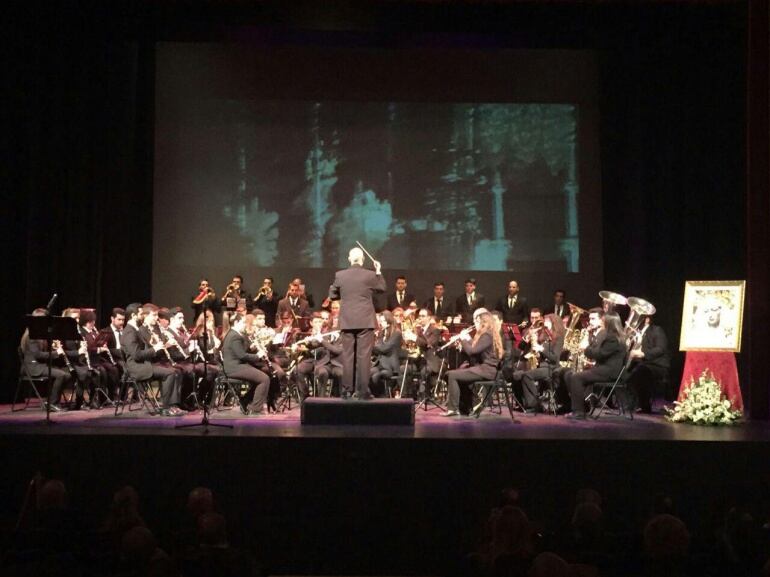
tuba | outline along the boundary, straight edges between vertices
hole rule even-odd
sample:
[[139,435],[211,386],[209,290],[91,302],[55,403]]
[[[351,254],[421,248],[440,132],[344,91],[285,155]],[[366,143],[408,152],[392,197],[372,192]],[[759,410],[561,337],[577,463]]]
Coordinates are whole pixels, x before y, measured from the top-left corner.
[[616,306],[624,306],[628,304],[626,297],[618,293],[607,291],[599,291],[599,295],[603,302],[603,307],[606,312],[614,312]]
[[575,367],[582,352],[580,349],[580,344],[585,334],[579,325],[581,319],[588,311],[571,303],[567,303],[570,310],[570,320],[564,338],[564,343],[563,348],[569,352],[568,359],[559,363],[564,367]]
[[643,317],[655,314],[656,310],[655,306],[651,303],[643,299],[636,297],[629,297],[626,302],[630,308],[630,312],[625,324],[625,328],[627,343],[630,347],[632,341],[634,340],[642,322]]

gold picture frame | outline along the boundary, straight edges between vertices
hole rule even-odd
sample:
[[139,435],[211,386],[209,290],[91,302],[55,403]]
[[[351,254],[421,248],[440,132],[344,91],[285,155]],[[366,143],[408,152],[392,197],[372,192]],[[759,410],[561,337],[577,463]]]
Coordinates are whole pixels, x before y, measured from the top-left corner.
[[711,351],[740,352],[745,290],[746,281],[686,281],[680,339],[680,351]]

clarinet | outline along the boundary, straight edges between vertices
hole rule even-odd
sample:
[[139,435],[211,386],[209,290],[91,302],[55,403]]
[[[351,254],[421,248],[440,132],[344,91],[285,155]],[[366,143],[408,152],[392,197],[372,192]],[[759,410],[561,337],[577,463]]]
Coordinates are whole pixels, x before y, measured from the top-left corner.
[[172,333],[168,330],[161,328],[160,330],[162,335],[166,338],[166,342],[170,342],[173,344],[170,346],[175,346],[183,356],[184,360],[188,360],[188,354],[184,350]]
[[[150,331],[150,344],[151,346],[158,343],[163,343],[162,338],[158,334],[153,331]],[[175,362],[172,358],[168,350],[164,346],[162,349],[167,359],[173,368],[177,366]]]
[[67,356],[66,351],[64,351],[63,347],[60,341],[54,341],[53,344],[58,343],[58,347],[54,346],[54,348],[61,352],[63,357],[64,357],[65,365],[68,371],[73,375],[76,373],[70,361]]
[[86,364],[89,371],[90,372],[94,370],[91,364],[89,352],[87,347],[87,343],[85,339],[85,336],[83,328],[79,326],[78,328],[79,332],[83,338],[83,342],[86,343],[86,351],[84,354]]

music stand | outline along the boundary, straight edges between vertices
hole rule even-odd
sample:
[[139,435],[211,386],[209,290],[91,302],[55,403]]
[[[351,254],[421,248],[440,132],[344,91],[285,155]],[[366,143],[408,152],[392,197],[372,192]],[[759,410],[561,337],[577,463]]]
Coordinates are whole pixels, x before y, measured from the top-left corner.
[[[197,423],[175,425],[175,429],[191,428],[198,427],[203,427],[203,434],[208,434],[208,426],[212,426],[232,429],[234,425],[215,423],[210,422],[209,417],[209,407],[214,388],[212,385],[208,399],[204,399],[203,406],[203,413],[201,422]],[[207,377],[208,363],[207,359],[208,347],[208,330],[206,324],[206,317],[205,313],[207,308],[207,300],[202,305],[203,322],[202,333],[198,338],[202,337],[203,347],[198,347],[203,358],[203,373],[202,382],[208,382]],[[195,364],[193,360],[193,375]]]
[[[82,339],[76,320],[70,317],[44,316],[40,316],[26,315],[26,327],[29,331],[29,338],[35,340],[45,340],[47,344],[48,358],[47,366],[49,387],[51,386],[51,378],[53,354],[52,347],[53,341],[57,340],[61,341],[72,340],[78,341]],[[46,404],[46,423],[51,425],[50,414],[50,390]]]

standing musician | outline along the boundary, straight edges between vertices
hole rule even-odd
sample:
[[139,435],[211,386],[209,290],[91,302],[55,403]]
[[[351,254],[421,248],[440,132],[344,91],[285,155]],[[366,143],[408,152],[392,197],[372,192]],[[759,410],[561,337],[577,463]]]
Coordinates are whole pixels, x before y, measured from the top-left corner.
[[[80,331],[83,337],[89,357],[89,365],[98,375],[98,383],[106,390],[112,392],[118,390],[120,379],[120,371],[106,344],[100,344],[101,340],[100,334],[95,327],[96,321],[96,316],[93,310],[82,310],[80,318]],[[95,390],[89,400],[92,407],[97,408],[100,401]],[[104,355],[109,352],[109,356]]]
[[234,275],[230,284],[226,289],[221,301],[221,305],[228,311],[234,311],[240,308],[248,310],[253,306],[253,301],[250,294],[242,287],[243,279],[241,275]]
[[387,299],[387,310],[392,311],[397,307],[400,307],[406,309],[415,298],[413,294],[407,292],[407,281],[406,277],[402,275],[397,277],[395,283],[394,291],[388,294]]
[[197,318],[202,313],[204,309],[212,310],[217,306],[218,302],[215,292],[210,286],[208,279],[204,278],[199,282],[198,293],[191,299],[191,303],[193,310],[193,318]]
[[395,326],[395,320],[393,314],[386,310],[378,315],[379,330],[376,336],[374,348],[376,359],[372,368],[370,383],[370,389],[376,397],[386,397],[386,389],[389,385],[389,378],[394,375],[398,375],[400,368],[400,357],[402,341],[402,331]]
[[273,277],[265,277],[261,286],[254,300],[254,308],[262,311],[265,317],[267,327],[276,327],[276,320],[278,303],[278,299],[273,289]]
[[641,327],[634,336],[632,348],[628,355],[631,361],[628,378],[628,387],[632,394],[632,403],[638,406],[642,413],[652,413],[652,407],[651,400],[657,384],[666,380],[670,366],[667,338],[665,333],[661,327],[653,323],[652,316],[643,315]]
[[473,320],[476,333],[472,339],[467,331],[460,333],[459,340],[465,353],[470,357],[473,366],[452,370],[447,373],[448,389],[447,410],[441,415],[447,417],[454,417],[463,414],[469,414],[472,402],[472,393],[469,386],[475,382],[486,380],[494,380],[497,373],[497,367],[504,353],[500,331],[492,314],[483,307],[474,311]]
[[560,365],[560,359],[564,343],[565,327],[559,315],[552,313],[545,316],[542,324],[534,324],[529,327],[530,334],[528,345],[531,360],[528,367],[521,375],[525,411],[536,413],[542,410],[539,398],[538,382],[552,378],[553,373]]
[[293,319],[293,326],[300,328],[299,318],[308,316],[310,309],[308,301],[300,296],[300,283],[292,282],[288,287],[286,296],[278,302],[277,309],[277,313],[279,317],[283,317],[285,313],[289,313]]
[[[62,359],[63,350],[55,340],[51,351],[49,351],[45,340],[30,339],[28,329],[23,333],[19,345],[23,354],[23,364],[31,378],[48,377],[48,360],[53,355],[51,371],[52,382],[47,402],[51,411],[61,411],[60,400],[63,385],[70,383],[75,377],[67,368]],[[47,316],[47,309],[39,308],[32,311],[32,316]]]
[[264,372],[254,367],[251,363],[259,363],[260,359],[257,355],[248,352],[248,342],[245,336],[246,323],[245,316],[235,312],[230,319],[231,327],[224,337],[222,348],[223,371],[228,378],[242,380],[250,384],[247,397],[253,394],[252,399],[246,410],[247,414],[254,415],[265,415],[264,407],[267,400],[271,378]]
[[582,420],[586,418],[585,405],[586,390],[593,382],[610,381],[617,378],[623,366],[626,352],[625,337],[620,317],[615,313],[606,313],[600,308],[592,308],[589,312],[589,322],[588,331],[580,346],[587,358],[596,362],[592,368],[579,372],[570,372],[566,374],[565,380],[570,393],[572,409],[572,413],[567,418]]
[[519,294],[519,286],[516,280],[512,280],[508,283],[507,294],[499,299],[495,307],[503,314],[503,322],[518,325],[522,327],[526,326],[526,322],[530,313],[527,299]]
[[471,323],[473,319],[473,315],[476,310],[485,306],[485,297],[476,291],[476,278],[467,278],[464,284],[464,294],[456,298],[455,307],[455,314],[460,315],[462,323]]
[[553,313],[562,318],[563,320],[570,317],[570,308],[566,300],[566,292],[562,289],[558,289],[554,292],[553,299],[553,304],[545,311],[548,313]]
[[313,295],[307,291],[306,283],[299,277],[297,277],[292,280],[290,284],[297,284],[299,288],[298,294],[300,298],[305,300],[308,302],[308,306],[311,310],[315,308],[315,304]]
[[381,262],[373,260],[374,272],[363,268],[364,256],[363,251],[358,247],[350,249],[348,259],[351,267],[337,272],[334,280],[329,289],[329,299],[333,301],[342,300],[345,306],[340,310],[339,327],[342,332],[340,338],[343,349],[342,357],[343,367],[343,375],[341,381],[341,397],[347,398],[351,395],[355,382],[356,394],[361,399],[372,398],[368,389],[371,367],[371,357],[374,340],[374,331],[376,320],[373,298],[385,290],[386,283],[381,273]]
[[126,361],[126,369],[129,376],[139,381],[154,379],[161,379],[161,416],[178,416],[185,413],[178,407],[181,382],[181,374],[173,369],[161,363],[161,359],[166,360],[164,343],[151,332],[157,322],[158,307],[151,304],[143,306],[138,303],[132,303],[126,307],[126,314],[129,320],[122,334],[120,342]]
[[[324,318],[319,312],[314,312],[311,321],[311,334],[304,339],[300,349],[306,356],[300,360],[297,366],[297,383],[302,399],[306,398],[309,394],[308,380],[315,379],[315,395],[322,397],[327,396],[327,387],[330,376],[339,380],[342,376],[343,369],[341,360],[342,346],[339,341],[338,334],[324,333]],[[296,345],[293,350],[297,351]]]
[[443,282],[435,282],[433,288],[433,296],[423,304],[423,308],[427,309],[430,314],[434,316],[436,320],[440,321],[453,315],[451,304],[445,297],[445,286]]
[[436,319],[426,307],[419,311],[415,329],[417,337],[416,343],[420,350],[422,361],[420,369],[420,394],[424,397],[430,397],[440,370],[442,359],[438,356],[437,349],[442,345],[442,332],[436,323]]

